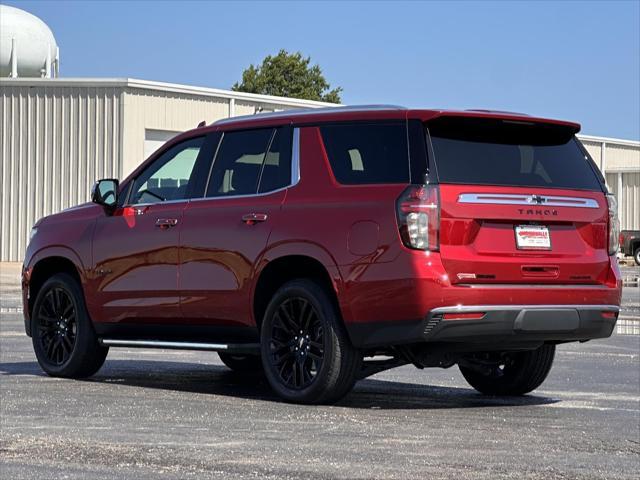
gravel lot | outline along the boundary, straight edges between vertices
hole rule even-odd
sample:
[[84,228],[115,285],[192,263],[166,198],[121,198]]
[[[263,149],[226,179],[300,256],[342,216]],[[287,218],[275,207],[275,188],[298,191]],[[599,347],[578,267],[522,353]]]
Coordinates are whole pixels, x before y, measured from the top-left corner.
[[[23,333],[16,265],[0,264],[0,477],[13,479],[86,478],[133,479],[215,478],[396,479],[424,478],[541,479],[637,479],[640,468],[640,336],[617,334],[606,340],[559,346],[555,365],[546,383],[531,395],[518,398],[485,398],[469,388],[456,368],[445,370],[404,367],[382,373],[358,383],[353,393],[336,406],[297,406],[281,403],[275,398],[260,375],[236,375],[227,370],[213,353],[112,349],[104,368],[93,378],[84,382],[44,377],[36,362],[29,339]],[[640,288],[625,287],[623,319],[633,327],[640,318]],[[625,266],[624,275],[640,277],[640,268]]]

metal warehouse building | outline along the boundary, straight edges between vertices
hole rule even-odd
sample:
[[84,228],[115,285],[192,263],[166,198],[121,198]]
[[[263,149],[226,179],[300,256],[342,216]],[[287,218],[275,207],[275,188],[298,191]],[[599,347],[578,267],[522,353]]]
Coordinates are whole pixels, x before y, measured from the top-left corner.
[[[295,108],[310,108],[329,105],[325,103],[147,81],[127,79],[2,78],[0,82],[0,183],[2,190],[0,209],[1,220],[0,261],[21,261],[32,225],[41,217],[88,200],[91,186],[96,179],[108,177],[123,178],[163,143],[176,134],[194,127],[204,119],[207,123],[226,117]],[[610,189],[618,196],[622,228],[640,229],[640,142],[587,136],[581,136],[582,141],[605,175]]]
[[1,78],[0,84],[0,183],[2,190],[0,201],[1,230],[0,243],[0,261],[22,261],[31,226],[42,217],[88,200],[91,186],[99,178],[123,178],[167,140],[179,133],[195,127],[204,120],[208,123],[228,117],[295,108],[309,108],[331,105],[326,103],[164,83],[126,79]]

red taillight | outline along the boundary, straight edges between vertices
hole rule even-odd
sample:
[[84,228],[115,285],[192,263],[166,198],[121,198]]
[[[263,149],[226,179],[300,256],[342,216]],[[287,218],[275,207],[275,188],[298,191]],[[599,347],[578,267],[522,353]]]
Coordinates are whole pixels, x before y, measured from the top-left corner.
[[608,228],[609,232],[608,239],[608,251],[609,255],[615,255],[618,250],[620,238],[620,224],[617,211],[617,202],[615,196],[611,194],[606,195],[608,206],[609,217]]
[[400,234],[404,244],[408,247],[413,249],[437,251],[439,247],[440,211],[439,192],[438,185],[412,185],[405,190],[397,201],[397,217]]

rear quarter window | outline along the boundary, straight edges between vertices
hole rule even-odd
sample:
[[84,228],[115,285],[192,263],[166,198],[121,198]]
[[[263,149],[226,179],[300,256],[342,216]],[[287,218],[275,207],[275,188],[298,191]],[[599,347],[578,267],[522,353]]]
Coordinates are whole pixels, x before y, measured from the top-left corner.
[[444,183],[496,185],[594,190],[601,191],[602,187],[589,158],[581,148],[570,129],[564,126],[497,120],[460,118],[444,118],[427,124],[434,157],[438,172],[439,181]]
[[377,122],[375,123],[341,124],[320,126],[320,130],[334,176],[339,183],[352,185],[367,184],[409,183],[409,159],[407,143],[406,122]]

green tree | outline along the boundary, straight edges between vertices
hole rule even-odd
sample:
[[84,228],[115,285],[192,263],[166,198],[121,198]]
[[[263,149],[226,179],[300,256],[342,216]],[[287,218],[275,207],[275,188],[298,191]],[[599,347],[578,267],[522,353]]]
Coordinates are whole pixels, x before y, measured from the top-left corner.
[[341,103],[340,93],[343,89],[339,87],[332,89],[322,73],[321,69],[317,64],[310,66],[310,57],[305,57],[299,52],[291,54],[282,48],[275,56],[268,55],[259,66],[250,65],[242,74],[242,81],[234,84],[231,90],[244,92],[296,98],[337,103]]

